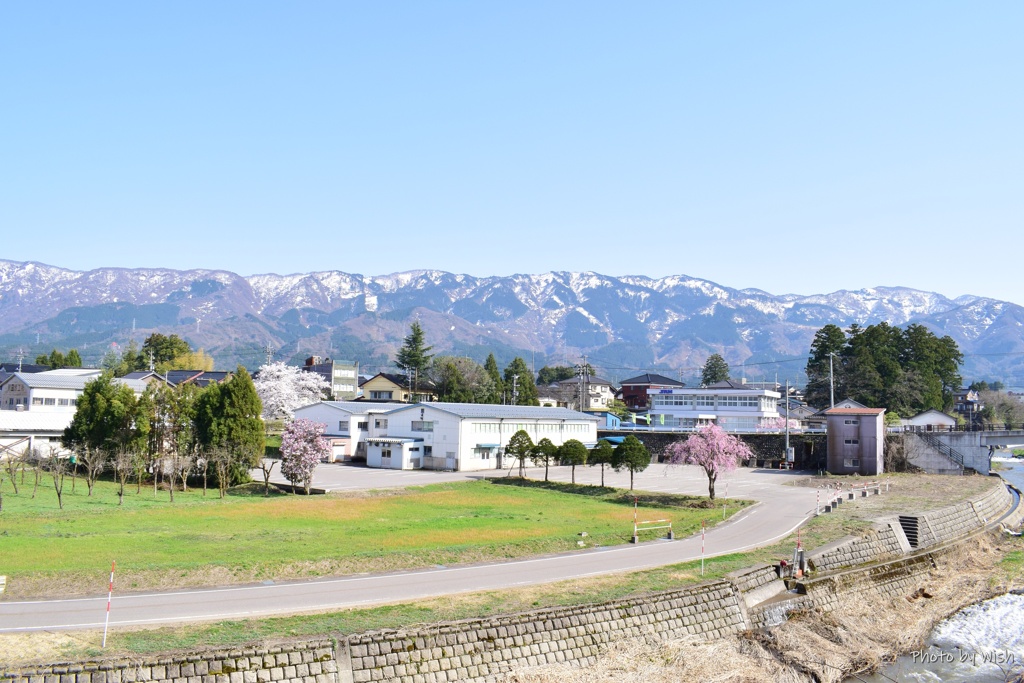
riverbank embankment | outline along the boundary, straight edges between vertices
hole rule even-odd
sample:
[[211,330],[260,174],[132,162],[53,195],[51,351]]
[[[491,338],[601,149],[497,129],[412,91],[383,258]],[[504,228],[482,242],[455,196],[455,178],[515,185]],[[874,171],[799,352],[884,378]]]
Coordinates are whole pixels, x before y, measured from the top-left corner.
[[[678,642],[687,656],[676,658],[682,666],[695,666],[704,656],[731,674],[717,680],[841,680],[846,673],[871,667],[879,659],[927,633],[931,623],[965,604],[1007,588],[981,579],[999,562],[999,544],[979,532],[1013,505],[1007,488],[997,484],[987,493],[970,501],[913,517],[924,532],[912,545],[900,520],[882,520],[872,531],[809,554],[810,574],[786,585],[770,565],[749,568],[724,580],[626,600],[447,623],[405,630],[374,631],[345,637],[284,641],[225,651],[209,650],[127,660],[83,662],[5,672],[3,676],[15,683],[128,683],[144,680],[172,683],[264,683],[281,680],[306,683],[480,681],[507,680],[570,680],[565,671],[553,672],[537,668],[563,665],[573,668],[587,666],[583,680],[600,680],[600,668],[627,641],[655,644],[655,653]],[[628,680],[633,675],[618,669],[614,680]],[[723,660],[722,648],[731,648],[735,655]],[[663,655],[651,655],[669,665]]]

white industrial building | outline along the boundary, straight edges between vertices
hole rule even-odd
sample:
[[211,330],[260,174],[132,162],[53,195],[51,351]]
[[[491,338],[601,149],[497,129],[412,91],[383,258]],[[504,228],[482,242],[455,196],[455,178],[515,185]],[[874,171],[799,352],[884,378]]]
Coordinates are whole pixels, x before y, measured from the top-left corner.
[[724,381],[706,387],[696,388],[661,388],[648,390],[651,420],[652,425],[684,429],[697,429],[709,424],[715,424],[729,432],[752,432],[766,424],[779,419],[778,404],[781,396],[779,392],[730,381]]
[[[430,402],[411,404],[378,404],[358,402],[324,402],[297,409],[294,416],[326,424],[325,436],[335,444],[336,461],[365,456],[368,467],[397,469],[428,469],[464,471],[494,469],[510,464],[504,457],[504,448],[513,434],[520,430],[526,431],[535,443],[547,437],[556,447],[573,438],[590,447],[596,446],[598,425],[603,418],[563,408]],[[336,454],[344,447],[341,457]]]

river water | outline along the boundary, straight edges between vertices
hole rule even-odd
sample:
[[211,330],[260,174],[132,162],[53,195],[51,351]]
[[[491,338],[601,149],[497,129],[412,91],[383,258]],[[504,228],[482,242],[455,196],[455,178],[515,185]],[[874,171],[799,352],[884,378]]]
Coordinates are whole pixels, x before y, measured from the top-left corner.
[[[1024,595],[1007,594],[966,608],[939,623],[933,631],[929,643],[924,650],[901,657],[892,665],[871,676],[861,676],[849,680],[875,683],[915,683],[951,681],[977,683],[1001,683],[1020,680],[1018,676],[1024,676]],[[1024,462],[1001,462],[1000,476],[1024,491]]]

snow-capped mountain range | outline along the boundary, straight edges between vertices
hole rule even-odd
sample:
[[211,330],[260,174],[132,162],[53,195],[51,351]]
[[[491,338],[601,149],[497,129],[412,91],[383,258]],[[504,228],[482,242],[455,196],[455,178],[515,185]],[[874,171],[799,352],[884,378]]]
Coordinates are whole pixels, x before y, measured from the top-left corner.
[[87,361],[97,361],[112,345],[145,338],[150,332],[175,333],[211,353],[224,368],[239,362],[252,368],[265,361],[268,347],[276,358],[294,359],[312,354],[359,360],[366,370],[384,369],[414,320],[419,320],[435,353],[464,354],[481,361],[492,351],[501,363],[521,354],[538,367],[546,363],[578,363],[583,353],[602,375],[616,380],[649,370],[692,378],[710,353],[721,353],[739,375],[752,379],[798,378],[815,331],[827,323],[866,325],[884,321],[901,327],[914,321],[955,339],[966,356],[964,378],[998,380],[1020,386],[1024,381],[1024,307],[973,295],[954,299],[908,288],[884,287],[810,295],[776,294],[754,289],[739,290],[685,275],[656,278],[563,272],[483,278],[431,270],[369,276],[334,271],[287,275],[262,274],[245,277],[227,271],[105,268],[82,272],[35,263],[0,260],[0,360],[12,360],[19,350],[29,358],[52,349],[79,348]]

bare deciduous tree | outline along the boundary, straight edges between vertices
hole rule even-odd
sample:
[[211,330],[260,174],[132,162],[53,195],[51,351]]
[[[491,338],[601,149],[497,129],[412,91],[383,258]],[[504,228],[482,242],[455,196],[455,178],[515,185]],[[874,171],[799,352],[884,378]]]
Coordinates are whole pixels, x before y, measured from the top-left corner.
[[264,457],[260,462],[260,468],[263,475],[265,487],[265,497],[269,497],[269,482],[272,471],[277,463],[277,460],[272,460]]
[[63,510],[63,501],[62,497],[63,493],[64,479],[71,464],[69,458],[61,456],[58,448],[51,446],[49,452],[49,456],[47,460],[47,465],[51,474],[58,501],[59,508]]
[[91,448],[87,446],[80,451],[78,460],[83,464],[85,472],[85,476],[88,489],[88,495],[92,496],[94,485],[99,476],[104,470],[110,458],[110,453],[106,450],[102,448]]
[[7,472],[13,487],[14,494],[18,495],[18,486],[17,477],[18,469],[23,467],[25,456],[28,451],[27,446],[24,451],[18,451],[11,447],[7,447],[3,449],[4,462],[3,469]]
[[138,454],[127,448],[122,448],[114,453],[111,463],[119,484],[119,505],[123,504],[124,489],[131,475],[135,473],[138,466],[137,464],[140,458]]

